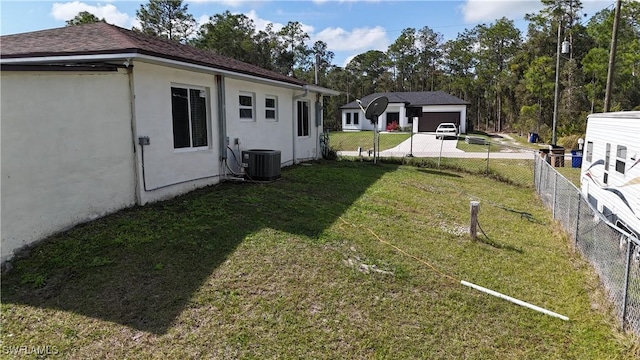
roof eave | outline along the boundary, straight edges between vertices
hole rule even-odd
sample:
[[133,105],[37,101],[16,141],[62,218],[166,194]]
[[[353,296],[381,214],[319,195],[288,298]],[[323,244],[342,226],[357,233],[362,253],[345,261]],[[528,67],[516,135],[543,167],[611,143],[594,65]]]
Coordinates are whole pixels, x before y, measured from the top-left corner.
[[322,87],[315,85],[304,85],[304,88],[310,92],[319,93],[323,95],[332,96],[337,96],[341,94],[341,92],[339,91],[334,90]]
[[[68,55],[50,54],[45,54],[41,55],[35,54],[21,55],[3,55],[0,59],[0,64],[46,64],[57,63],[80,62],[117,61],[130,61],[134,59],[146,60],[148,62],[201,71],[206,72],[220,73],[232,77],[266,83],[294,89],[299,89],[308,86],[301,82],[289,82],[273,79],[268,77],[251,74],[225,68],[179,60],[171,59],[164,57],[141,53],[135,50],[121,52],[106,52]],[[334,90],[324,89],[328,91]],[[318,90],[323,88],[318,87]]]

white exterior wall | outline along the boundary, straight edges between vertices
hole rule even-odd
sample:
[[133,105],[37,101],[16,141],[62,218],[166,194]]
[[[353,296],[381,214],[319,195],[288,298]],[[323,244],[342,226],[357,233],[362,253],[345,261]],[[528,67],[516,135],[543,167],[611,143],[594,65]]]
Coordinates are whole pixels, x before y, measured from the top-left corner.
[[[358,109],[348,109],[341,111],[342,123],[342,128],[344,131],[353,130],[373,130],[374,128],[370,121],[366,119],[363,111]],[[355,113],[359,113],[359,124],[353,124],[353,117]],[[351,112],[351,124],[346,124],[346,114]]]
[[[303,91],[230,78],[225,78],[226,124],[227,134],[231,147],[240,161],[242,151],[254,149],[280,150],[281,154],[281,166],[293,165],[295,152],[295,162],[312,159],[316,159],[321,156],[319,146],[319,136],[322,131],[322,124],[316,127],[315,108],[315,94],[309,93],[306,96],[294,99],[297,95],[304,95]],[[304,100],[308,101],[310,111],[309,118],[310,123],[309,136],[297,137],[297,100]],[[240,93],[253,95],[254,102],[253,109],[254,116],[253,120],[239,119],[239,99]],[[276,120],[267,120],[265,116],[265,99],[267,95],[277,97],[277,111]],[[229,154],[230,166],[237,165],[231,154]],[[235,144],[235,139],[239,139],[239,146]]]
[[[374,126],[369,119],[366,119],[363,111],[358,109],[346,109],[341,111],[342,117],[342,129],[346,131],[351,130],[374,130]],[[378,131],[385,131],[387,122],[387,114],[391,112],[399,112],[399,126],[404,127],[409,126],[408,120],[406,117],[406,109],[403,104],[394,103],[390,103],[384,113],[379,116],[378,121]],[[353,125],[353,113],[359,113],[359,125]],[[347,125],[346,122],[346,113],[352,113],[351,124]]]
[[[369,120],[364,117],[364,113],[360,110],[354,109],[346,109],[341,111],[342,123],[342,129],[346,131],[353,130],[374,130],[374,126]],[[390,103],[384,113],[379,117],[378,126],[378,131],[385,131],[387,122],[387,113],[392,112],[399,112],[399,126],[402,127],[413,126],[413,132],[417,134],[417,121],[414,120],[413,125],[409,124],[409,120],[406,116],[406,108],[404,104]],[[466,105],[430,105],[421,107],[423,112],[460,112],[460,133],[466,133]],[[353,117],[350,125],[346,125],[346,113],[353,113],[358,111],[360,114],[360,125],[353,125]]]
[[[135,61],[133,69],[133,84],[135,96],[135,142],[139,181],[138,187],[139,203],[143,204],[175,196],[206,185],[219,182],[222,170],[219,158],[219,145],[215,75],[178,69]],[[208,146],[204,149],[174,149],[173,135],[171,86],[203,88],[207,91],[207,116]],[[144,146],[144,180],[142,169],[142,151],[137,139],[141,136],[148,136],[151,144]]]
[[3,262],[11,257],[14,250],[81,222],[87,221],[135,204],[135,177],[132,151],[131,118],[127,74],[122,70],[118,72],[42,72],[4,71],[1,75],[1,107],[2,129],[1,138],[2,212],[1,227],[2,233],[1,256]]
[[[142,204],[172,197],[220,181],[227,172],[220,158],[220,125],[218,117],[218,100],[215,74],[174,68],[135,60],[129,74],[125,68],[116,72],[80,73],[62,72],[2,72],[2,79],[2,246],[1,261],[7,260],[14,250],[72,226],[138,203]],[[235,138],[240,140],[240,151],[258,148],[280,150],[282,166],[321,157],[319,138],[322,131],[322,121],[316,122],[315,92],[304,95],[303,90],[225,77],[226,127],[231,147],[236,151]],[[174,149],[171,86],[206,90],[207,97],[207,116],[208,146],[196,149]],[[254,92],[255,121],[239,121],[238,91]],[[297,137],[296,100],[307,100],[309,105],[309,136]],[[277,121],[265,119],[265,95],[277,96]],[[138,142],[140,136],[149,137],[150,143],[143,148]],[[229,152],[229,165],[233,168],[233,158]]]

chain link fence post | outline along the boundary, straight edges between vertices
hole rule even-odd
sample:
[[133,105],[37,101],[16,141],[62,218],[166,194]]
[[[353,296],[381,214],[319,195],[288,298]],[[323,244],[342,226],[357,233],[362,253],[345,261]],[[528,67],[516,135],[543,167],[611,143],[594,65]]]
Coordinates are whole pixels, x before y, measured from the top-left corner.
[[556,202],[557,196],[557,186],[558,174],[557,171],[554,175],[553,195],[552,200],[552,218],[555,219],[556,219],[556,208],[557,200]]
[[578,241],[579,233],[580,213],[581,204],[582,198],[581,192],[577,192],[577,202],[576,215],[575,228],[574,245],[577,245]]
[[630,269],[632,254],[632,242],[627,238],[626,255],[626,259],[624,280],[624,284],[622,298],[622,308],[621,325],[622,331],[625,331],[625,324],[627,308],[628,301],[627,296],[628,296],[629,278]]

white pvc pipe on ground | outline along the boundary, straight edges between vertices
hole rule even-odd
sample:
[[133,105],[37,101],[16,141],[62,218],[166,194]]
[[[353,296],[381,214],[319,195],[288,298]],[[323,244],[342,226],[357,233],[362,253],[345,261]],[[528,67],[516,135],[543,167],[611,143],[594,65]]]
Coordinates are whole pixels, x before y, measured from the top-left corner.
[[462,279],[461,284],[475,289],[482,292],[495,296],[514,303],[548,315],[554,317],[567,321],[570,319],[565,316],[534,305],[528,303],[508,296],[500,293],[463,280]]

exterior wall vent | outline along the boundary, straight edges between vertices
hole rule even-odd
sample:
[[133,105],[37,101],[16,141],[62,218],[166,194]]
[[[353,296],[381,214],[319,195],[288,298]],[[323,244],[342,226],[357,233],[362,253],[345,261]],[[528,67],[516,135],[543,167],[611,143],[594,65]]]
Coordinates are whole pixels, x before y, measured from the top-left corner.
[[246,176],[250,179],[264,181],[269,181],[277,179],[281,177],[281,152],[277,150],[255,149],[242,151],[242,160]]

